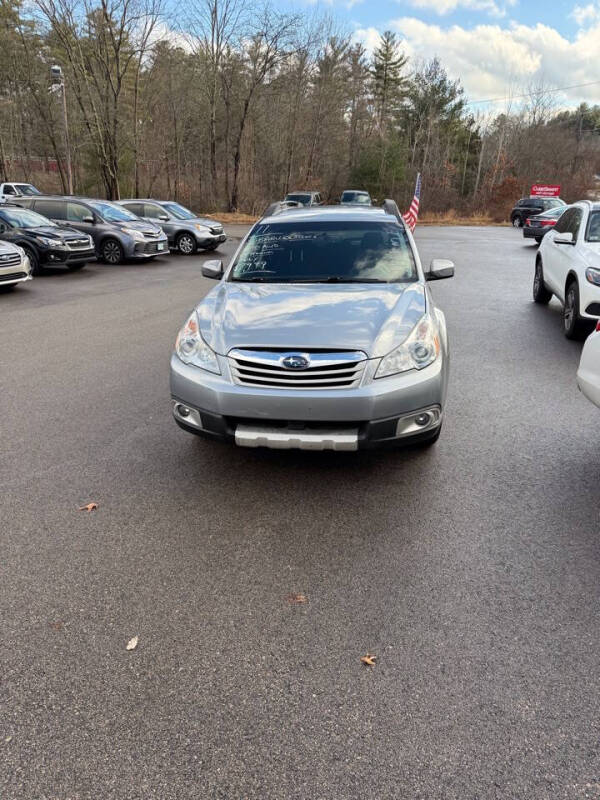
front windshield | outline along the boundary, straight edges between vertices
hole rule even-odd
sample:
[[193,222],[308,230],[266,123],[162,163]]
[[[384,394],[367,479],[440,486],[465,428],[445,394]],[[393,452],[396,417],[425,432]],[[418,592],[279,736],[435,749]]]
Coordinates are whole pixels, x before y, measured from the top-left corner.
[[370,205],[371,201],[369,195],[365,193],[353,192],[345,192],[342,194],[341,201],[343,203],[352,203]]
[[404,229],[397,224],[389,222],[335,222],[260,224],[252,232],[235,262],[229,279],[233,281],[252,281],[282,283],[356,283],[411,282],[417,280],[417,271],[413,254]]
[[168,212],[178,219],[183,220],[196,218],[196,214],[177,203],[167,203],[163,206]]
[[109,202],[95,201],[89,203],[100,215],[104,220],[110,222],[139,221],[139,218],[123,207]]
[[596,243],[600,243],[600,211],[596,211],[591,213],[588,225],[588,231],[586,239],[589,242]]
[[41,193],[40,191],[30,184],[15,184],[16,188],[22,195],[29,196],[40,195]]
[[285,198],[286,201],[290,201],[297,202],[303,205],[310,205],[311,194],[288,194]]
[[15,209],[5,210],[3,209],[0,217],[10,224],[12,227],[27,228],[50,227],[58,227],[55,223],[35,212],[24,209]]

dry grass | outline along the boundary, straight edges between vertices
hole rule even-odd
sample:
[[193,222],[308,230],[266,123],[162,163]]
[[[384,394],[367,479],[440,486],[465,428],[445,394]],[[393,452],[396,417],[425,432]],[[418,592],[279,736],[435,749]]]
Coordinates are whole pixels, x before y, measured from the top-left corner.
[[215,213],[206,213],[201,215],[203,216],[217,220],[226,224],[252,224],[258,220],[258,216],[251,215],[240,212],[217,212]]
[[440,213],[425,213],[419,217],[419,224],[426,225],[455,226],[465,225],[468,226],[504,226],[510,223],[496,221],[490,216],[486,214],[460,215],[453,209]]
[[[498,222],[492,219],[492,217],[486,214],[462,215],[458,214],[453,208],[447,211],[435,213],[431,212],[420,215],[418,223],[422,225],[459,226],[463,225],[468,226],[502,226],[509,224],[506,222]],[[202,214],[204,216],[215,219],[226,224],[240,224],[247,225],[252,224],[257,221],[260,217],[239,212],[217,212],[213,213]]]

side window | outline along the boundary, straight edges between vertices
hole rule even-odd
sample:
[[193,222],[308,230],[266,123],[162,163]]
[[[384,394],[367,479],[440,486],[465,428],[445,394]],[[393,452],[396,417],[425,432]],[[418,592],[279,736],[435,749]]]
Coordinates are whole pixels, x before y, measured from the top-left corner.
[[572,220],[575,209],[569,209],[562,214],[554,228],[555,232],[562,233],[570,231],[571,220]]
[[64,209],[64,204],[56,201],[36,200],[33,206],[33,210],[42,215],[50,219],[57,219],[62,220],[65,218]]
[[74,222],[82,222],[85,217],[93,216],[91,211],[81,204],[73,202],[68,202],[67,205],[66,220]]
[[147,204],[143,204],[143,216],[154,219],[158,219],[162,216],[165,216],[165,213],[160,207],[153,204],[149,204],[145,203]]
[[3,193],[9,195],[17,195],[16,191],[13,186],[12,186],[8,184],[4,187]]
[[568,230],[573,233],[573,240],[577,241],[580,228],[583,217],[583,212],[581,208],[572,209],[573,214],[572,215]]
[[129,211],[137,216],[143,216],[143,204],[139,203],[131,202],[133,203],[126,203],[121,205]]

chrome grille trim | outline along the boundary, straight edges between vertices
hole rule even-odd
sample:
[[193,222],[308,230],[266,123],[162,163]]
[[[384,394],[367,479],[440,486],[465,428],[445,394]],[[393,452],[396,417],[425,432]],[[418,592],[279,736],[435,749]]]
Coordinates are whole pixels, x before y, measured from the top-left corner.
[[16,253],[5,253],[0,256],[0,268],[4,268],[7,267],[21,264],[21,254],[14,252]]
[[[308,390],[353,388],[360,385],[367,361],[367,355],[361,351],[318,353],[301,350],[280,352],[249,350],[236,348],[227,355],[233,382],[239,385],[258,388],[289,389]],[[284,358],[292,353],[300,353],[310,360],[310,366],[301,370],[286,369],[281,363]]]

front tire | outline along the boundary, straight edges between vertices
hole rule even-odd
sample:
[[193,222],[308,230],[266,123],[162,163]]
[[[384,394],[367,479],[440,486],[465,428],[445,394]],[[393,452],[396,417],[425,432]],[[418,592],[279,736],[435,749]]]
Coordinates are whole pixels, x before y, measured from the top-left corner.
[[104,262],[112,265],[116,265],[122,263],[124,259],[124,251],[118,240],[112,239],[107,239],[102,243],[100,251],[101,258]]
[[533,287],[533,299],[536,304],[547,305],[552,297],[552,293],[545,286],[543,278],[543,268],[541,260],[538,258],[535,268]]
[[566,338],[573,340],[578,340],[584,337],[588,332],[590,323],[580,317],[580,309],[579,288],[576,280],[572,280],[567,286],[565,294],[565,300],[563,308],[563,328]]
[[44,270],[42,270],[37,252],[32,248],[26,245],[21,245],[27,256],[29,260],[31,268],[31,274],[35,276],[40,274]]
[[178,251],[183,255],[191,255],[195,253],[197,248],[197,243],[194,236],[188,233],[181,233],[177,239],[176,246]]
[[514,228],[519,228],[523,227],[523,222],[520,216],[519,215],[515,215],[512,220],[512,224]]

